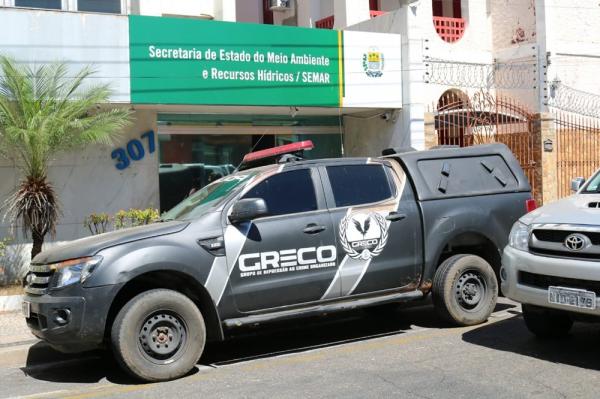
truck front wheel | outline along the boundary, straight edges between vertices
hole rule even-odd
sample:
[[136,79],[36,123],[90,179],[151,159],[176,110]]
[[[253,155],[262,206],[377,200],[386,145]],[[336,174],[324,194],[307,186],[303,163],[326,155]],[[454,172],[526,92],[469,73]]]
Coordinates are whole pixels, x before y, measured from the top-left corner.
[[498,292],[497,280],[493,269],[485,260],[478,256],[462,254],[453,256],[445,260],[439,267],[434,275],[432,296],[436,310],[441,317],[453,324],[463,326],[475,325],[485,322],[495,308]]
[[112,326],[111,337],[114,354],[121,367],[136,378],[151,382],[171,380],[185,375],[192,369],[202,354],[206,338],[205,324],[202,315],[196,305],[187,297],[175,291],[164,289],[154,289],[142,293],[130,300],[119,312]]
[[523,317],[528,330],[540,338],[561,338],[567,336],[573,325],[573,321],[566,312],[550,310],[530,305],[523,304],[522,309]]

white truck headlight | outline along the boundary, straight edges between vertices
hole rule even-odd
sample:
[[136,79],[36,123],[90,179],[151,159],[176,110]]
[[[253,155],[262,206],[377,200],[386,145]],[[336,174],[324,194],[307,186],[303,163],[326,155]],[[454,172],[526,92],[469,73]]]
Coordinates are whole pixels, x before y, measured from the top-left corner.
[[528,251],[528,244],[530,231],[529,230],[529,226],[519,221],[517,221],[513,226],[510,233],[509,240],[509,245],[514,248],[520,250],[524,251]]
[[59,288],[67,286],[77,282],[83,283],[101,262],[103,257],[99,256],[79,258],[65,261],[53,264],[50,265],[50,268],[56,271],[54,288]]

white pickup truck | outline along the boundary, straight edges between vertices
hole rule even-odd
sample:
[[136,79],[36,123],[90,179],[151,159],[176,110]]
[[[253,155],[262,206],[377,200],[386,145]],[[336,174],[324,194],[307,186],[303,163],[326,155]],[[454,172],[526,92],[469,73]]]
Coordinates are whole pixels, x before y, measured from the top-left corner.
[[551,203],[521,217],[513,226],[508,244],[503,253],[501,273],[501,285],[504,295],[523,304],[523,316],[528,329],[537,336],[547,338],[555,338],[567,335],[576,319],[588,320],[600,316],[600,304],[597,299],[600,294],[600,170],[586,183],[584,178],[577,178],[572,181],[571,187],[575,194],[567,198]]

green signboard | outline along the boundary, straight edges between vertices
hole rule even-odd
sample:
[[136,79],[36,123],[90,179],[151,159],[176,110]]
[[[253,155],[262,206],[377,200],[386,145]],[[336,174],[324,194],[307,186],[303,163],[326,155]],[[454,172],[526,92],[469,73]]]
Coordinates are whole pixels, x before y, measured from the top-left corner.
[[129,16],[131,85],[131,102],[139,104],[202,104],[219,105],[314,106],[337,107],[340,103],[341,40],[339,31],[255,24],[222,22],[177,18]]

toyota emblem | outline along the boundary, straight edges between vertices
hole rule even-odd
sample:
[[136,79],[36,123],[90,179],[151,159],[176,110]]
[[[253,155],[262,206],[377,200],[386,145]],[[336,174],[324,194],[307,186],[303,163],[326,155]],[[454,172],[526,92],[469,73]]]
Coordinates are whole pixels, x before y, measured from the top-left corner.
[[588,246],[589,240],[587,236],[578,233],[574,233],[567,236],[564,242],[565,247],[572,251],[578,251]]

